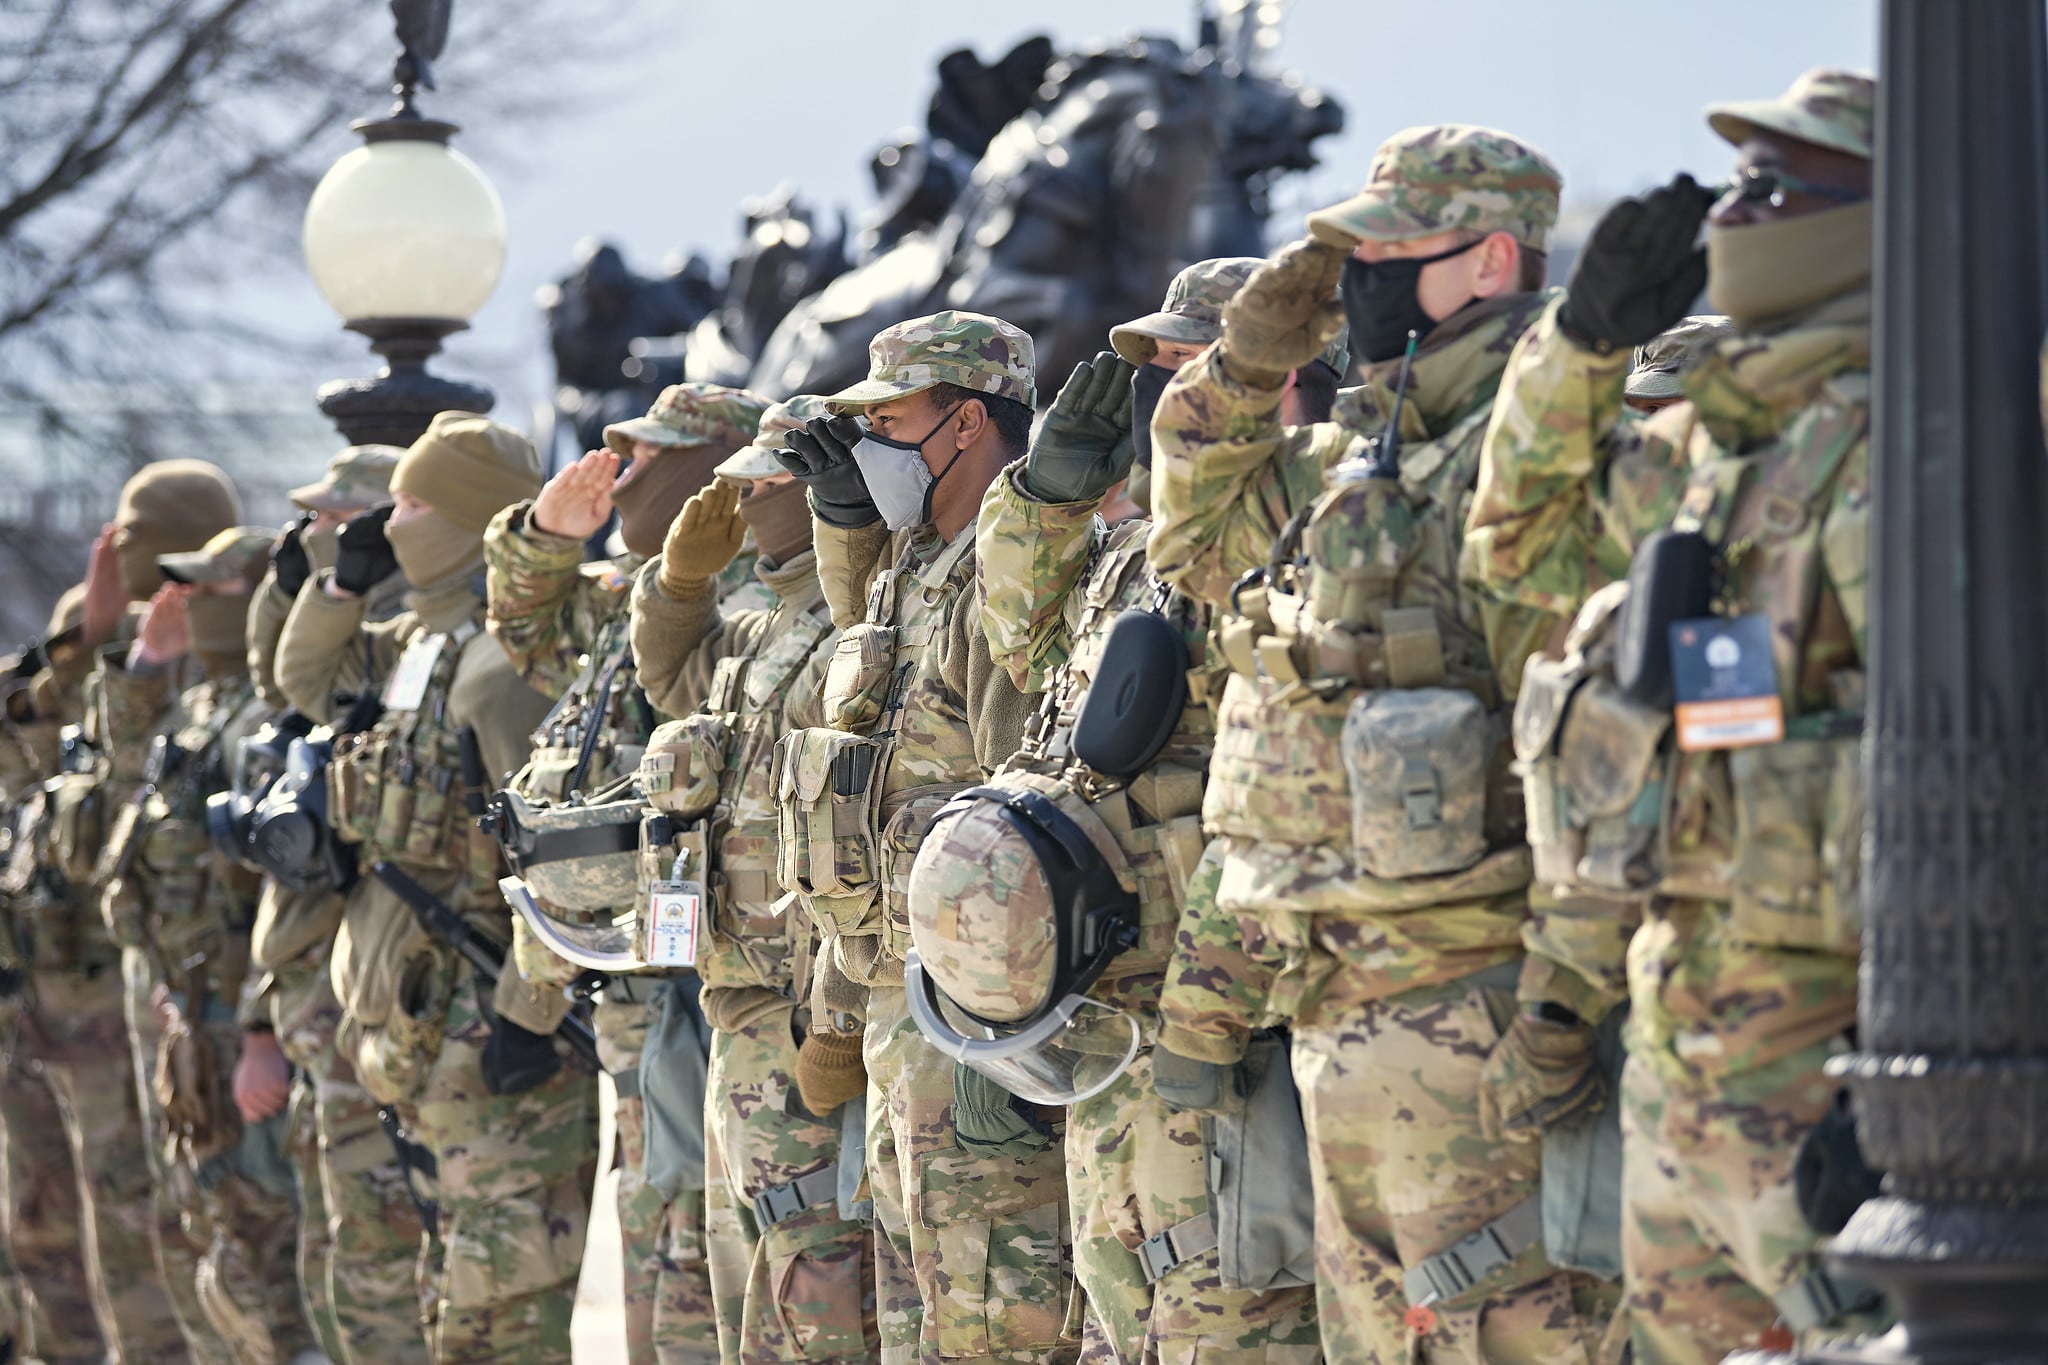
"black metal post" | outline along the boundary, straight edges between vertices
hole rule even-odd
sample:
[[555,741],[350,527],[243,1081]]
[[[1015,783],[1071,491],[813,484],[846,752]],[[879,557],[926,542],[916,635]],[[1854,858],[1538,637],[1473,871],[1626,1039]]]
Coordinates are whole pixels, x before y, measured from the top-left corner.
[[1872,1344],[1811,1352],[1821,1362],[2048,1362],[2048,458],[2043,446],[2040,357],[2048,306],[2048,39],[2041,0],[1886,0],[1882,22],[1875,333],[1864,927],[1858,1053],[1832,1068],[1852,1085],[1864,1152],[1887,1176],[1884,1196],[1865,1205],[1832,1246],[1839,1271],[1883,1288],[1898,1316],[1898,1328]]

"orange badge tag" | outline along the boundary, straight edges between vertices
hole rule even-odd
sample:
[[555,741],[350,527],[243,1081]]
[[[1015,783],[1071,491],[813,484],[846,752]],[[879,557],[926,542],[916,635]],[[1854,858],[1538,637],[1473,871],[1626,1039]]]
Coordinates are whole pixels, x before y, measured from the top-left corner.
[[1778,743],[1784,736],[1783,706],[1779,695],[1769,619],[1758,614],[1729,619],[1706,618],[1676,622],[1669,626],[1678,746],[1690,752]]
[[1419,1304],[1409,1308],[1404,1315],[1404,1322],[1416,1336],[1427,1336],[1435,1330],[1438,1324],[1437,1314],[1428,1306]]

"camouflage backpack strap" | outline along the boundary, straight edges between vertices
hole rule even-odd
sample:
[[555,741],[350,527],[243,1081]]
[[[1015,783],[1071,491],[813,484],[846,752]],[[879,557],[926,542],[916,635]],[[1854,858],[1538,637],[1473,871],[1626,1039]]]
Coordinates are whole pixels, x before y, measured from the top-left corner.
[[751,664],[745,676],[743,691],[746,708],[753,713],[767,712],[780,699],[832,628],[828,607],[822,602],[800,613]]

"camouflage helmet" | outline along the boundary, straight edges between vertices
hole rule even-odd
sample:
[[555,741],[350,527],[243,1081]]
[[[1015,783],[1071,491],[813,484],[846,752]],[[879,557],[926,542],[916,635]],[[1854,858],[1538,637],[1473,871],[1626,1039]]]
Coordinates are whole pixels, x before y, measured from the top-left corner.
[[1869,160],[1873,155],[1876,82],[1869,75],[1841,69],[1815,68],[1799,76],[1782,96],[1770,99],[1732,102],[1708,106],[1706,113],[1708,125],[1727,142],[1738,145],[1760,132],[1787,137]]
[[771,400],[750,390],[706,383],[684,383],[664,388],[645,416],[605,426],[602,434],[607,447],[620,456],[630,458],[635,440],[670,447],[712,445],[731,451],[752,441]]
[[1734,324],[1727,318],[1717,314],[1688,316],[1634,351],[1632,368],[1626,379],[1624,393],[1627,398],[1657,400],[1682,397],[1680,377],[1695,364],[1716,341],[1735,333]]
[[318,482],[293,488],[288,494],[289,500],[303,510],[353,513],[367,510],[388,499],[391,475],[405,448],[389,445],[365,444],[346,447],[330,459],[324,475]]
[[1562,176],[1545,154],[1506,133],[1469,125],[1434,125],[1408,129],[1391,137],[1376,151],[1366,184],[1357,196],[1308,216],[1310,235],[1348,252],[1361,241],[1398,242],[1461,229],[1483,234],[1504,230],[1529,250],[1547,251],[1558,214]]
[[159,555],[157,561],[160,571],[166,579],[179,584],[254,583],[262,577],[278,534],[274,531],[256,527],[232,527],[218,533],[198,550]]
[[1127,1067],[1142,1038],[1136,1019],[1087,995],[1116,957],[1136,942],[1138,911],[1134,874],[1099,815],[1065,782],[1031,773],[1006,773],[955,798],[940,812],[922,844],[910,877],[909,908],[913,946],[905,961],[905,985],[911,1017],[931,1046],[1003,1084],[1012,1093],[1040,1103],[1068,1104],[1101,1090]]
[[713,469],[714,475],[736,481],[750,481],[787,473],[777,454],[784,448],[784,437],[813,419],[827,415],[826,399],[815,395],[799,395],[770,406],[761,417],[757,433],[751,443],[741,448]]
[[1010,323],[983,314],[950,310],[892,325],[875,336],[871,344],[869,377],[827,398],[832,412],[843,413],[924,391],[945,382],[967,390],[1007,398],[1031,407],[1035,382],[1035,350],[1030,336]]
[[1160,310],[1114,327],[1110,333],[1110,344],[1118,355],[1136,367],[1149,363],[1161,341],[1205,346],[1221,336],[1223,308],[1264,260],[1253,257],[1227,257],[1201,261],[1187,267],[1174,276]]

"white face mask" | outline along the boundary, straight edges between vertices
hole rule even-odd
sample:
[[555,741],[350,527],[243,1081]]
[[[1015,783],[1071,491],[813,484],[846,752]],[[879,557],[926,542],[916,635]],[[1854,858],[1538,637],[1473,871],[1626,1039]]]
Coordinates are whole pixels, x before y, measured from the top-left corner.
[[930,506],[933,490],[958,459],[959,451],[936,478],[924,458],[922,447],[958,411],[957,407],[941,418],[917,443],[901,442],[867,431],[853,449],[853,456],[884,523],[893,532],[926,524],[930,519]]

